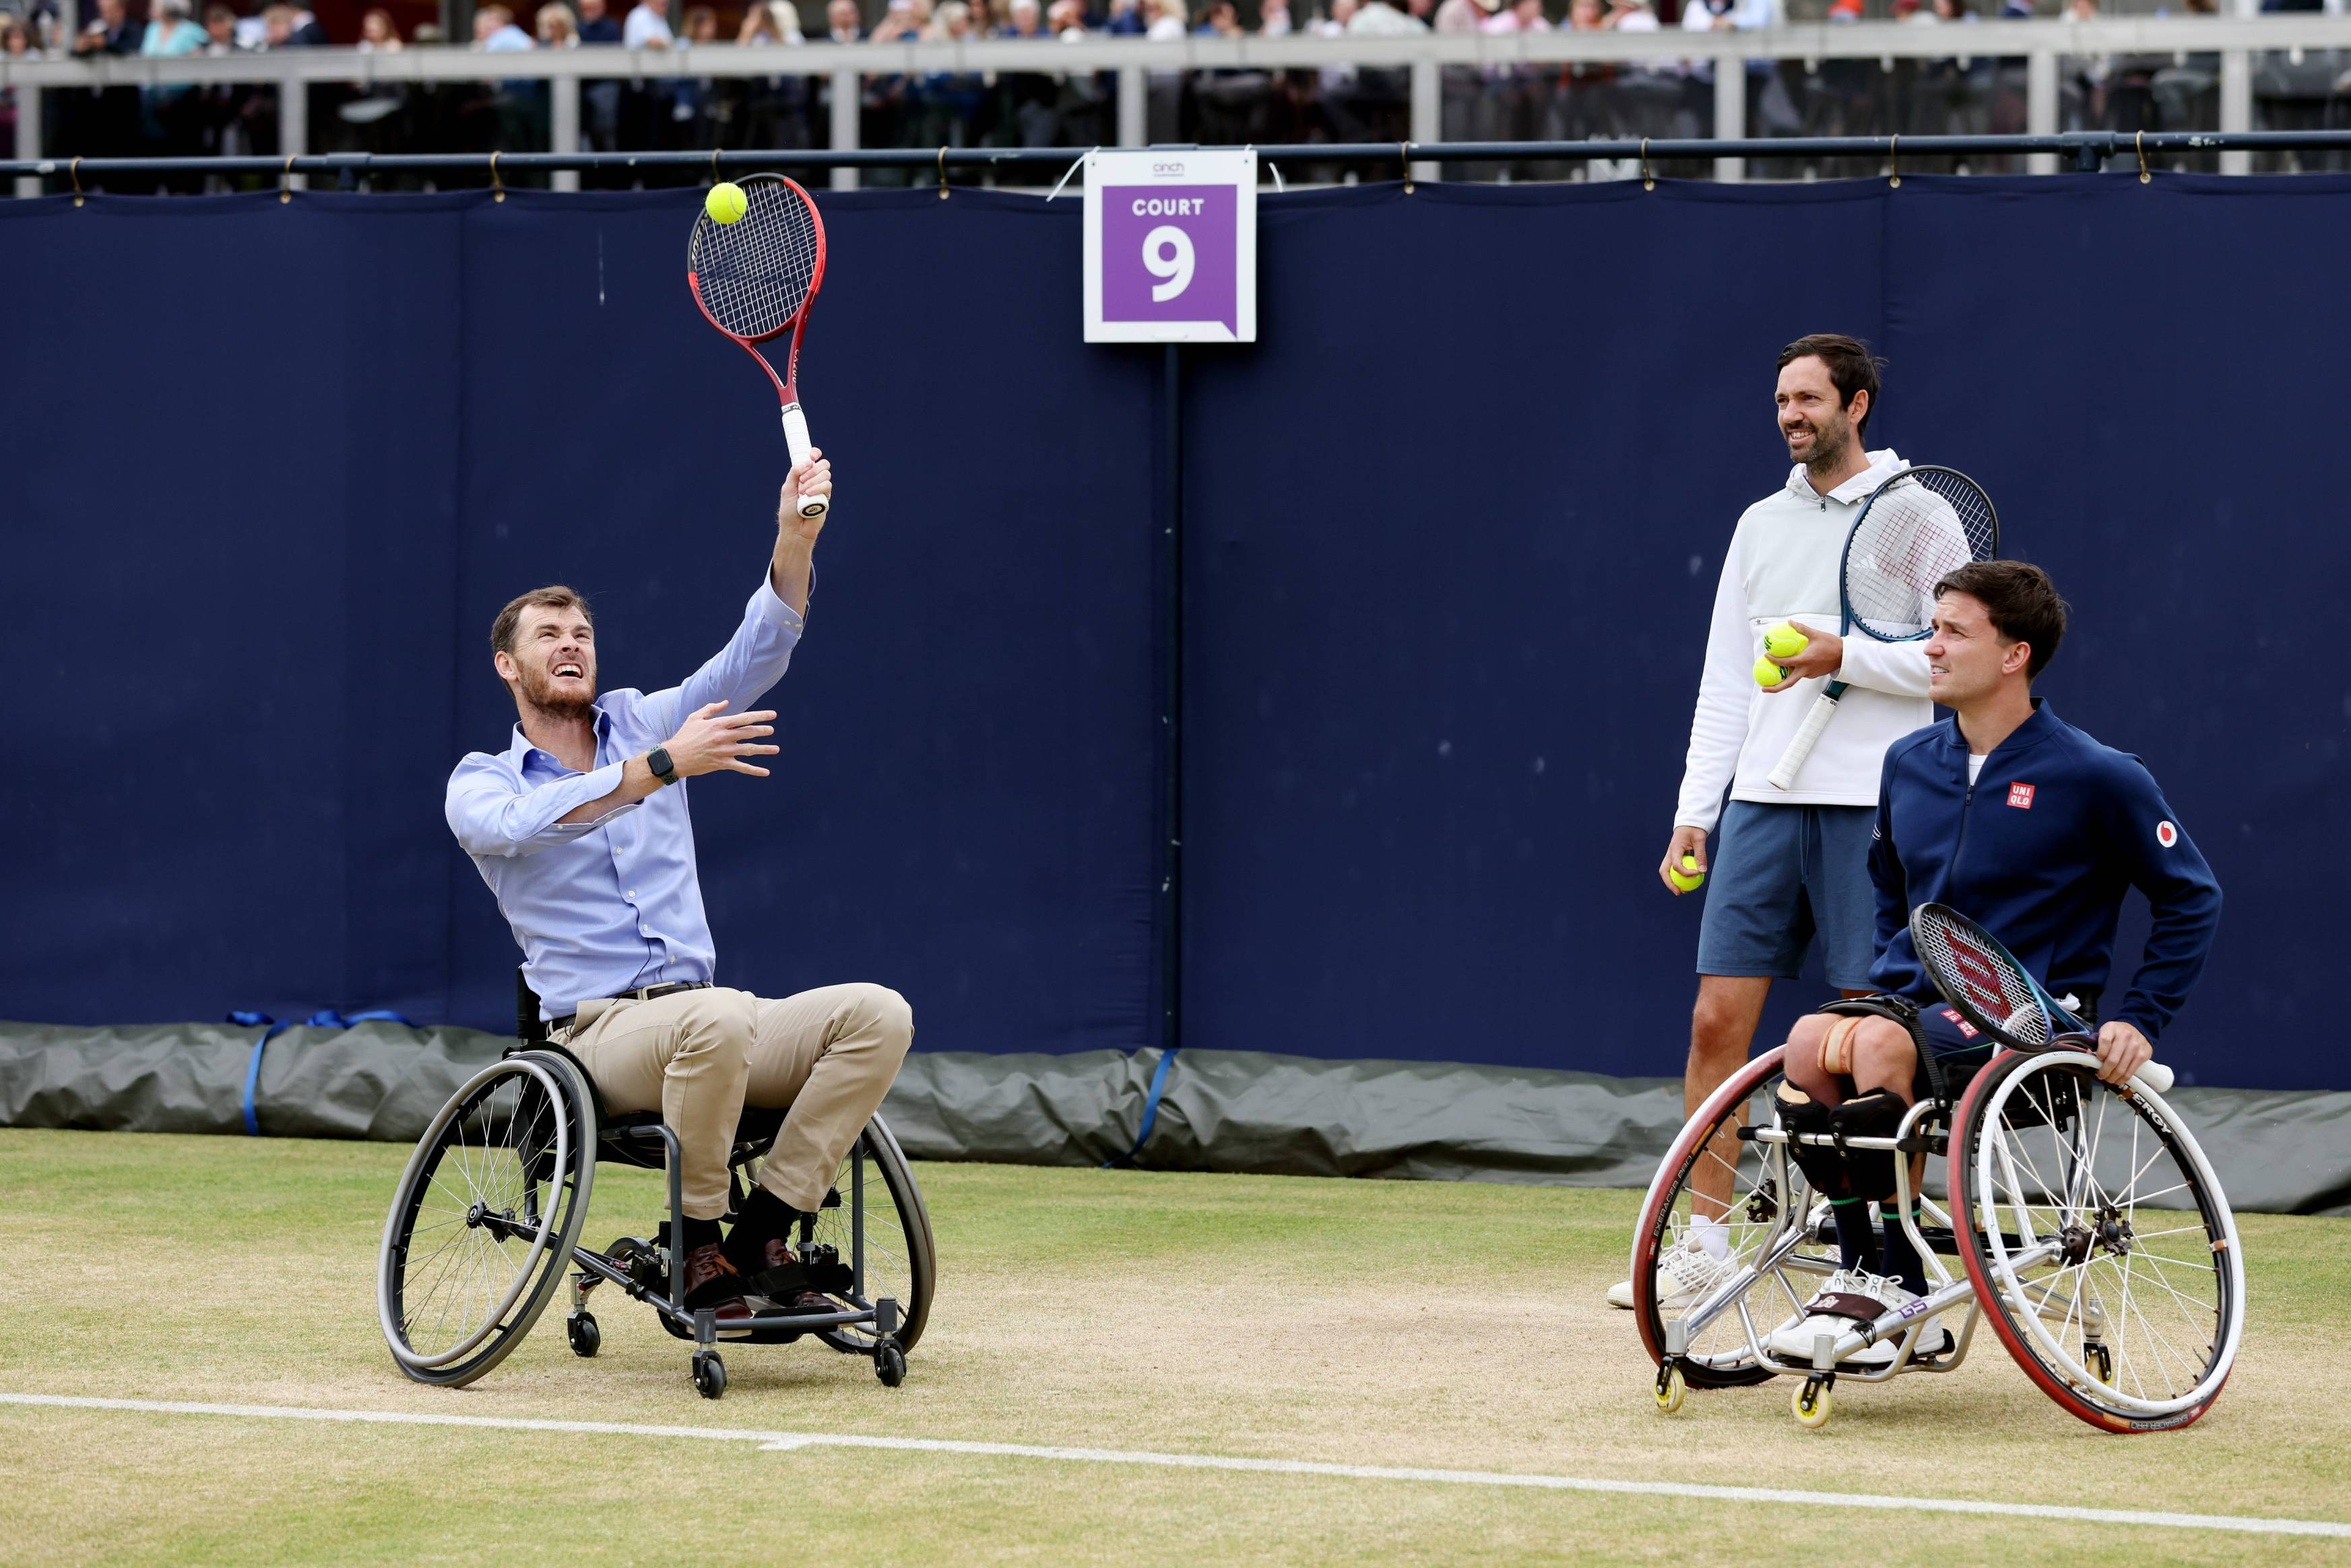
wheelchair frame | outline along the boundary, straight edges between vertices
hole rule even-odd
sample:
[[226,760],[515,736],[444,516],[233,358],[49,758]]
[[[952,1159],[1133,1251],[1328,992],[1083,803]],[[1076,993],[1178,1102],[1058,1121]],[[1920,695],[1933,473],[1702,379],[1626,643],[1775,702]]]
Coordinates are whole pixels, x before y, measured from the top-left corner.
[[[1742,1202],[1747,1230],[1726,1274],[1671,1319],[1659,1303],[1656,1260],[1685,1189],[1694,1214],[1700,1195],[1692,1180],[1708,1158],[1724,1164],[1719,1143],[1749,1101],[1777,1076],[1785,1047],[1764,1053],[1716,1090],[1678,1134],[1645,1200],[1634,1245],[1635,1311],[1645,1344],[1657,1365],[1654,1396],[1661,1410],[1677,1410],[1687,1388],[1802,1378],[1792,1402],[1798,1421],[1815,1427],[1828,1420],[1831,1391],[1839,1381],[1880,1384],[1910,1372],[1951,1372],[1965,1361],[1980,1321],[1993,1316],[1998,1335],[2032,1380],[2073,1415],[2110,1431],[2147,1431],[2184,1427],[2208,1410],[2227,1378],[2242,1330],[2242,1264],[2233,1220],[2208,1161],[2158,1097],[2136,1082],[2116,1092],[2179,1167],[2210,1244],[2213,1272],[2215,1334],[2205,1370],[2188,1391],[2152,1400],[2113,1381],[2116,1349],[2129,1366],[2127,1275],[2119,1316],[2103,1303],[2082,1259],[2130,1252],[2139,1197],[2130,1194],[2113,1244],[2072,1228],[2034,1235],[2033,1207],[2067,1207],[2098,1182],[2092,1169],[2067,1170],[2064,1198],[2052,1198],[2037,1170],[2026,1184],[2013,1164],[2014,1133],[2072,1117],[2071,1155],[2095,1162],[2096,1145],[2083,1148],[2081,1124],[2092,1101],[2050,1077],[2051,1108],[2011,1103],[2029,1073],[2078,1072],[2095,1064],[2071,1039],[2049,1053],[1999,1052],[1956,1094],[1934,1055],[1919,1041],[1925,1090],[1887,1137],[1791,1133],[1777,1121],[1734,1127],[1739,1146],[1755,1145],[1762,1168],[1750,1179],[1738,1162],[1719,1221],[1736,1228]],[[1802,1249],[1832,1243],[1825,1206],[1796,1166],[1792,1150],[1803,1146],[1882,1151],[1894,1155],[1896,1217],[1927,1271],[1928,1291],[1896,1315],[1814,1337],[1808,1359],[1775,1354],[1753,1311],[1753,1294],[1768,1277],[1801,1312],[1788,1273],[1833,1273],[1832,1264]],[[2030,1333],[2047,1341],[2050,1324],[2080,1334],[2082,1363],[2105,1389],[2094,1397],[2087,1384],[2066,1385],[2011,1320],[2022,1312],[2039,1323]],[[1934,1153],[1950,1159],[1953,1207],[1985,1215],[1962,1237],[1950,1210],[1918,1193],[1911,1174],[1914,1157]],[[2053,1262],[2085,1269],[2061,1294],[2053,1281],[2011,1290],[2001,1283]],[[1966,1136],[1978,1140],[1988,1172],[2004,1160],[2008,1201],[1954,1150]],[[1928,1323],[1964,1307],[1949,1350],[1917,1354]],[[1886,1367],[1855,1366],[1852,1356],[1891,1339],[1895,1352]],[[1695,1343],[1735,1312],[1737,1331],[1701,1354]],[[1886,1013],[1884,1007],[1858,1000],[1823,1010]],[[2040,1190],[2045,1203],[2017,1202],[2023,1190]],[[2000,1276],[1977,1254],[1999,1252]],[[1965,1270],[1947,1268],[1943,1254],[1957,1253]],[[1999,1105],[1978,1103],[1989,1089]]]

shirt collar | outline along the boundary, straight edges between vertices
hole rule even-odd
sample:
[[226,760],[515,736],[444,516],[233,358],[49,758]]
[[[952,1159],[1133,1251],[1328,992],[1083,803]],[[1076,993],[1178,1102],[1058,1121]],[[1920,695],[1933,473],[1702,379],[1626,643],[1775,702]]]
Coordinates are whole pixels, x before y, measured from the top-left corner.
[[[511,744],[502,756],[519,772],[526,767],[531,753],[538,750],[524,733],[517,721],[511,732]],[[602,741],[609,736],[611,716],[605,706],[605,696],[600,695],[593,704],[596,716],[595,726],[601,753]],[[552,764],[560,766],[551,755],[540,752]]]
[[1894,474],[1911,466],[1892,449],[1879,449],[1866,453],[1871,466],[1822,497],[1813,490],[1802,464],[1792,465],[1786,487],[1792,494],[1805,500],[1826,499],[1849,504],[1861,501]]
[[[2036,695],[2032,698],[2032,713],[1994,748],[1993,755],[2028,748],[2046,739],[2061,722],[2045,699]],[[1941,722],[1946,747],[1964,755],[1967,750],[1967,743],[1954,713]]]

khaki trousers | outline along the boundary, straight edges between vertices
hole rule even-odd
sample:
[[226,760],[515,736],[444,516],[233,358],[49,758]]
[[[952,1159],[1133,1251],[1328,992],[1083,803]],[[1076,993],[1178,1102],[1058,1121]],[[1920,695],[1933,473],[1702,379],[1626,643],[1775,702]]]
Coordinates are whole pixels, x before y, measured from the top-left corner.
[[820,988],[777,1000],[716,987],[646,999],[590,1000],[581,1004],[571,1033],[561,1040],[592,1076],[608,1110],[616,1113],[658,1110],[681,1144],[683,1210],[690,1218],[715,1219],[725,1216],[728,1196],[728,1156],[743,1107],[789,1108],[758,1181],[783,1202],[805,1212],[816,1212],[848,1150],[886,1095],[912,1040],[912,1009],[896,991],[877,985],[856,983]]

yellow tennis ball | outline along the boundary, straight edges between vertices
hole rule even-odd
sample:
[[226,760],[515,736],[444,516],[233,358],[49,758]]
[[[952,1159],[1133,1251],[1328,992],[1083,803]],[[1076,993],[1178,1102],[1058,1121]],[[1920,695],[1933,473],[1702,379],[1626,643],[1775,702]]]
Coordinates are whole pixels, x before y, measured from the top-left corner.
[[1685,893],[1695,890],[1704,883],[1705,875],[1694,852],[1686,852],[1681,858],[1678,865],[1668,869],[1668,879],[1676,889]]
[[1770,628],[1765,634],[1763,643],[1765,653],[1776,661],[1795,657],[1808,645],[1809,638],[1802,630],[1791,622],[1782,622]]
[[712,186],[705,198],[705,210],[716,222],[724,225],[735,223],[744,216],[747,210],[747,198],[742,188],[732,182],[723,182]]
[[1753,667],[1753,676],[1759,685],[1767,688],[1776,687],[1786,678],[1786,672],[1766,656],[1758,660]]

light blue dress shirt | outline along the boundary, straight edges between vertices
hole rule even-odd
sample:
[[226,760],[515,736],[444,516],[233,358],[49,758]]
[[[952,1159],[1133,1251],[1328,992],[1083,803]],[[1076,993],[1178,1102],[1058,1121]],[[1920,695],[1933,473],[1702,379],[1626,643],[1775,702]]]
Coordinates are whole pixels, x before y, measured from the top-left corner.
[[729,643],[680,685],[650,694],[622,688],[596,698],[597,768],[577,772],[529,743],[517,726],[505,753],[470,753],[451,774],[445,799],[445,819],[495,895],[526,957],[525,974],[547,1019],[572,1014],[580,1001],[672,981],[715,980],[715,950],[699,889],[685,779],[584,824],[558,820],[621,787],[624,764],[673,736],[686,716],[709,702],[726,700],[728,713],[747,711],[784,674],[804,622],[763,578]]

